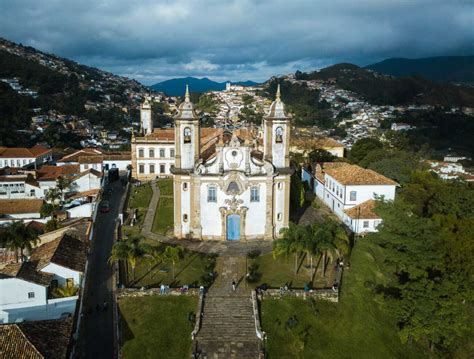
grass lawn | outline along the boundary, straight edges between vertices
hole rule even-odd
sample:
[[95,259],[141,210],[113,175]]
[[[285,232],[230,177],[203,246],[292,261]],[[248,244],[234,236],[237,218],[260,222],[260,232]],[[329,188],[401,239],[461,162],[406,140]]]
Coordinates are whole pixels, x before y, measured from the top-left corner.
[[122,358],[129,358],[189,358],[191,353],[191,334],[194,324],[188,321],[189,312],[196,313],[198,297],[188,296],[150,296],[135,298],[122,298],[118,301],[121,318],[122,348]]
[[159,179],[157,182],[157,184],[160,190],[160,195],[163,196],[173,196],[173,179],[167,179]]
[[[259,256],[255,259],[248,259],[249,265],[254,264],[257,266],[257,273],[262,274],[255,286],[265,283],[272,288],[279,288],[287,284],[292,288],[304,288],[305,284],[311,281],[311,272],[309,264],[304,256],[299,258],[297,274],[294,274],[295,260],[294,254],[287,258],[281,257],[274,259],[272,253],[268,253]],[[331,287],[334,281],[335,273],[333,265],[329,264],[324,277],[322,263],[320,263],[312,284],[314,288],[324,288]],[[315,258],[313,264],[315,267],[318,263],[318,258]]]
[[173,198],[169,197],[161,197],[158,203],[152,228],[152,231],[159,234],[165,235],[169,230],[173,228],[174,222],[174,209]]
[[[144,259],[138,261],[135,271],[135,280],[133,280],[133,276],[130,269],[128,286],[140,287],[145,286],[154,287],[158,287],[162,284],[173,286],[180,286],[186,284],[190,285],[192,284],[197,285],[204,284],[203,277],[208,273],[213,270],[215,264],[215,260],[205,254],[191,251],[185,251],[184,258],[175,264],[175,278],[173,281],[173,268],[172,263],[163,263],[157,266],[151,262]],[[157,246],[165,246],[161,244]]]
[[[377,268],[377,262],[381,260],[381,254],[375,246],[361,239],[354,248],[351,259],[351,267],[344,274],[340,303],[333,303],[322,301],[301,300],[296,298],[280,299],[264,299],[262,303],[262,325],[268,336],[267,349],[270,358],[427,358],[427,354],[415,345],[403,345],[399,339],[394,318],[375,301],[372,291],[364,285],[368,281],[383,280],[383,275]],[[295,314],[298,323],[291,329],[285,329],[288,319]]]
[[140,225],[142,224],[148,208],[150,200],[152,196],[152,190],[150,184],[146,183],[138,187],[132,186],[131,191],[129,203],[129,209],[138,209],[137,218],[137,224]]

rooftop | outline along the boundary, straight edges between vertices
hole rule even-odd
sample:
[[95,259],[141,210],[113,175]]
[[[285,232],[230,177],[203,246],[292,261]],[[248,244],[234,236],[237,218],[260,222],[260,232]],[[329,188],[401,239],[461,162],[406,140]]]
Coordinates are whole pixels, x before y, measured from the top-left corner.
[[0,215],[24,214],[29,213],[39,213],[43,204],[43,199],[0,199]]
[[56,320],[30,321],[17,324],[6,324],[0,325],[0,353],[2,358],[6,358],[57,359],[65,358],[68,356],[73,323],[71,318]]
[[67,165],[59,166],[45,165],[40,168],[37,173],[38,176],[37,181],[53,181],[61,177],[72,177],[80,173],[80,169],[79,165]]
[[380,219],[380,216],[375,213],[374,210],[376,204],[375,200],[371,199],[361,203],[358,205],[344,211],[346,215],[353,219]]
[[326,174],[330,176],[343,185],[398,185],[398,183],[372,170],[363,168],[357,165],[346,164],[343,166],[339,166],[332,168],[325,168],[324,171]]
[[17,147],[13,148],[5,147],[0,147],[0,158],[35,158],[39,156],[44,155],[52,150],[42,146],[37,145],[31,148],[27,148]]

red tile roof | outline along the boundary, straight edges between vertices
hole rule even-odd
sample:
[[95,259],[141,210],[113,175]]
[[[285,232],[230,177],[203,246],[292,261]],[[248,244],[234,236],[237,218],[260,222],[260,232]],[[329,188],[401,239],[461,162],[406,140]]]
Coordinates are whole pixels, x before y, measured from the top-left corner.
[[325,173],[330,176],[343,185],[398,185],[398,183],[372,170],[363,168],[356,165],[347,164],[343,166],[338,166],[334,168],[325,168]]
[[380,219],[380,216],[375,213],[374,210],[376,204],[376,200],[368,200],[364,202],[363,202],[358,205],[344,211],[350,218],[355,219]]
[[45,154],[52,151],[51,150],[42,146],[37,145],[29,149],[20,147],[16,148],[0,147],[0,158],[35,158]]
[[20,214],[35,213],[39,213],[43,204],[43,199],[0,199],[0,215],[9,215]]
[[37,181],[50,181],[58,179],[60,177],[71,177],[76,175],[80,173],[80,165],[67,165],[59,166],[45,165],[40,168],[37,173],[38,175]]

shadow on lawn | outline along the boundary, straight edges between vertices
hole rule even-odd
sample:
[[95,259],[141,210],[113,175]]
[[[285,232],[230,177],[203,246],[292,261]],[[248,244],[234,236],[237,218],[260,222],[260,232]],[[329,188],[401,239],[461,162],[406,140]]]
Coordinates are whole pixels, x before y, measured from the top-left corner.
[[120,327],[121,331],[121,347],[126,342],[135,338],[133,333],[128,323],[125,319],[119,306]]

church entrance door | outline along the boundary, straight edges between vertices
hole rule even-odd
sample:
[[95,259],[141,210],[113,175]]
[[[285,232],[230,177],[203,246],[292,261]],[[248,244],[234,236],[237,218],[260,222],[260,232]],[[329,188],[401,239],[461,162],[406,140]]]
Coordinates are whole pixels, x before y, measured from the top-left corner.
[[233,241],[234,240],[240,240],[240,215],[234,214],[227,216],[227,240]]

